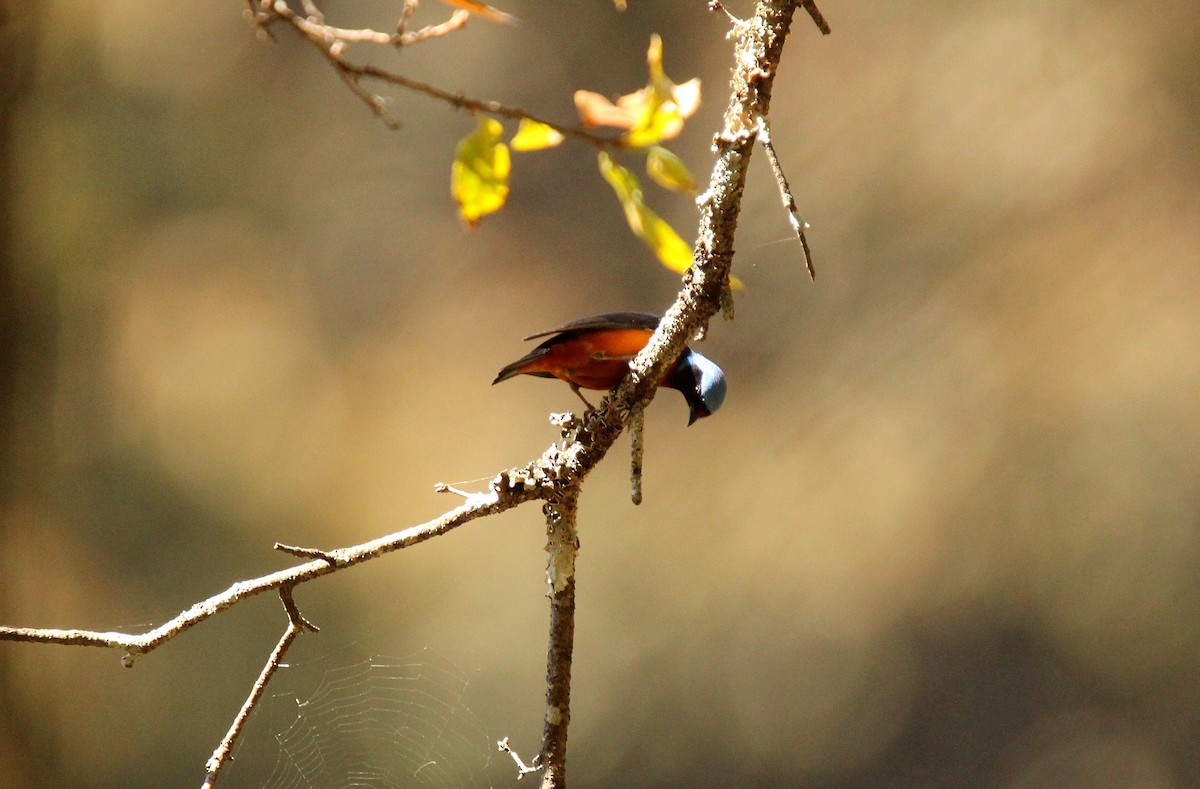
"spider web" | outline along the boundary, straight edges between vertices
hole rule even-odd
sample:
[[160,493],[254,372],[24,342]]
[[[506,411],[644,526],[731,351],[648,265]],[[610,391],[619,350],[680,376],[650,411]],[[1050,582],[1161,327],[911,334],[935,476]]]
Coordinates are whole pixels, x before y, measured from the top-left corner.
[[264,700],[247,726],[247,739],[231,763],[227,776],[230,785],[273,789],[379,787],[448,789],[491,787],[488,771],[495,772],[496,737],[489,736],[464,699],[470,681],[452,662],[427,649],[405,657],[357,653],[342,653],[280,668],[271,684],[280,683]]

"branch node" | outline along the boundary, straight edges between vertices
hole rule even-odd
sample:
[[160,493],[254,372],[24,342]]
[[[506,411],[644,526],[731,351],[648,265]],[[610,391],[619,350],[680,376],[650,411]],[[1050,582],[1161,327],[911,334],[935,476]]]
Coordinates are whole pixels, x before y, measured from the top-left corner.
[[447,483],[442,482],[438,482],[433,486],[436,493],[452,493],[468,500],[473,494],[467,492]]
[[540,753],[533,758],[527,765],[510,745],[508,736],[507,736],[497,742],[498,750],[511,756],[518,768],[518,780],[528,774],[540,771],[542,769]]
[[296,546],[276,542],[273,546],[274,550],[284,552],[301,558],[320,559],[325,561],[332,565],[336,565],[338,561],[333,553],[319,549]]
[[279,594],[290,622],[295,628],[312,632],[319,632],[320,628],[305,618],[299,610],[294,600],[293,593],[294,585],[286,585],[279,588]]
[[736,27],[745,25],[744,20],[740,19],[731,13],[728,9],[724,7],[720,0],[711,0],[708,4],[708,10],[711,12],[720,11],[724,13],[732,24]]

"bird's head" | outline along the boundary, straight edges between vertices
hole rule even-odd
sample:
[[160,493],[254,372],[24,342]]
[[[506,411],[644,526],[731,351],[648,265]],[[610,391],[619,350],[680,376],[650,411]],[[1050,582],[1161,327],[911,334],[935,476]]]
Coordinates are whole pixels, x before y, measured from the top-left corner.
[[699,419],[713,414],[722,406],[727,390],[727,383],[723,372],[714,362],[689,348],[684,351],[667,385],[681,391],[690,408],[689,426]]

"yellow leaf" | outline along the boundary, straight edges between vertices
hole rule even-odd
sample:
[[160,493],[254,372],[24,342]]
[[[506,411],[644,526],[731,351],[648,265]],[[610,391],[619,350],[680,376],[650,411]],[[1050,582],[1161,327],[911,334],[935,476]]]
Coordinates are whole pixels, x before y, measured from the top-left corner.
[[700,99],[700,81],[695,79],[681,85],[674,84],[665,74],[662,64],[663,47],[661,38],[656,33],[651,39],[647,54],[647,61],[650,77],[647,87],[618,98],[615,104],[602,96],[588,91],[577,91],[574,101],[584,126],[609,126],[628,130],[622,140],[627,144],[634,147],[646,147],[677,136],[683,128],[684,121],[698,110]]
[[523,152],[533,151],[553,147],[561,143],[565,137],[558,131],[547,125],[524,118],[520,122],[517,132],[510,142],[511,150]]
[[677,137],[684,125],[684,119],[673,102],[669,101],[662,102],[653,99],[647,103],[631,128],[624,136],[624,141],[632,147],[644,147]]
[[647,172],[654,181],[664,188],[690,194],[695,193],[697,186],[695,179],[681,159],[669,150],[657,145],[649,149],[647,159]]
[[[640,184],[632,172],[613,161],[609,153],[601,151],[598,156],[599,171],[613,189],[622,207],[631,230],[653,251],[663,265],[679,274],[685,271],[693,264],[693,250],[666,221],[645,205]],[[745,286],[735,277],[731,276],[730,283],[736,289],[741,290]]]
[[633,199],[635,192],[640,199],[641,194],[639,185],[635,176],[627,169],[615,163],[607,152],[601,151],[598,155],[598,163],[601,174],[612,187],[617,194],[618,200],[624,205]]
[[642,238],[666,267],[681,274],[693,263],[693,250],[691,245],[687,244],[669,224],[643,204],[639,204],[636,209],[638,212]]
[[476,130],[460,140],[452,167],[452,195],[459,206],[460,214],[469,226],[475,226],[483,216],[499,210],[505,203],[509,192],[508,179],[511,164],[509,150],[502,140],[503,128],[499,122],[491,118],[481,117]]
[[663,47],[661,36],[654,32],[651,37],[647,53],[647,63],[650,76],[650,85],[659,95],[664,100],[670,98],[673,85],[666,76],[662,65]]

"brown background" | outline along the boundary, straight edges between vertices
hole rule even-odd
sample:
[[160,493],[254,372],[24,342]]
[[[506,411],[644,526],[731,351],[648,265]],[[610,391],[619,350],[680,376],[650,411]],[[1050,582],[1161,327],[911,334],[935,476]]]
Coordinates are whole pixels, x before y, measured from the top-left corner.
[[[773,134],[812,232],[819,278],[810,284],[761,156],[746,193],[734,271],[748,283],[733,323],[716,322],[703,351],[725,367],[731,390],[722,413],[689,429],[679,395],[665,391],[648,413],[646,504],[629,504],[624,442],[590,480],[582,500],[579,614],[571,772],[576,786],[1053,787],[1192,787],[1200,770],[1200,11],[1187,2],[824,2],[834,36],[797,24],[775,90]],[[143,629],[239,579],[283,566],[272,541],[331,547],[361,541],[433,517],[454,502],[432,493],[433,482],[477,480],[534,457],[556,437],[544,414],[576,406],[566,386],[527,378],[489,388],[496,369],[525,351],[520,336],[595,311],[665,308],[678,285],[630,235],[586,145],[516,156],[511,206],[470,234],[456,221],[447,183],[454,146],[474,120],[420,96],[397,94],[392,108],[405,127],[390,133],[350,94],[313,49],[282,30],[275,46],[256,41],[236,3],[57,2],[2,4],[5,83],[17,92],[6,112],[5,375],[4,498],[0,505],[0,622],[17,625]],[[0,644],[0,786],[193,786],[285,620],[267,597],[197,629],[127,671],[106,651]],[[545,603],[541,516],[527,507],[298,591],[300,605],[324,630],[298,647],[296,662],[318,667],[353,650],[424,659],[470,678],[467,708],[488,740],[507,735],[528,756],[540,736]],[[705,105],[673,148],[705,174],[731,59],[725,19],[696,2],[636,1],[620,16],[606,2],[511,3],[518,28],[473,21],[464,32],[382,60],[409,75],[570,121],[574,88],[615,95],[643,85],[648,35],[663,34],[669,76],[704,79]],[[649,201],[691,239],[696,213],[688,201],[648,187]],[[266,745],[240,759],[241,785],[257,785],[255,763],[276,759],[265,714],[251,724]],[[328,5],[333,23],[386,27],[394,11]],[[490,780],[510,786],[514,772],[494,755]],[[435,22],[450,12],[427,1],[418,19]]]

